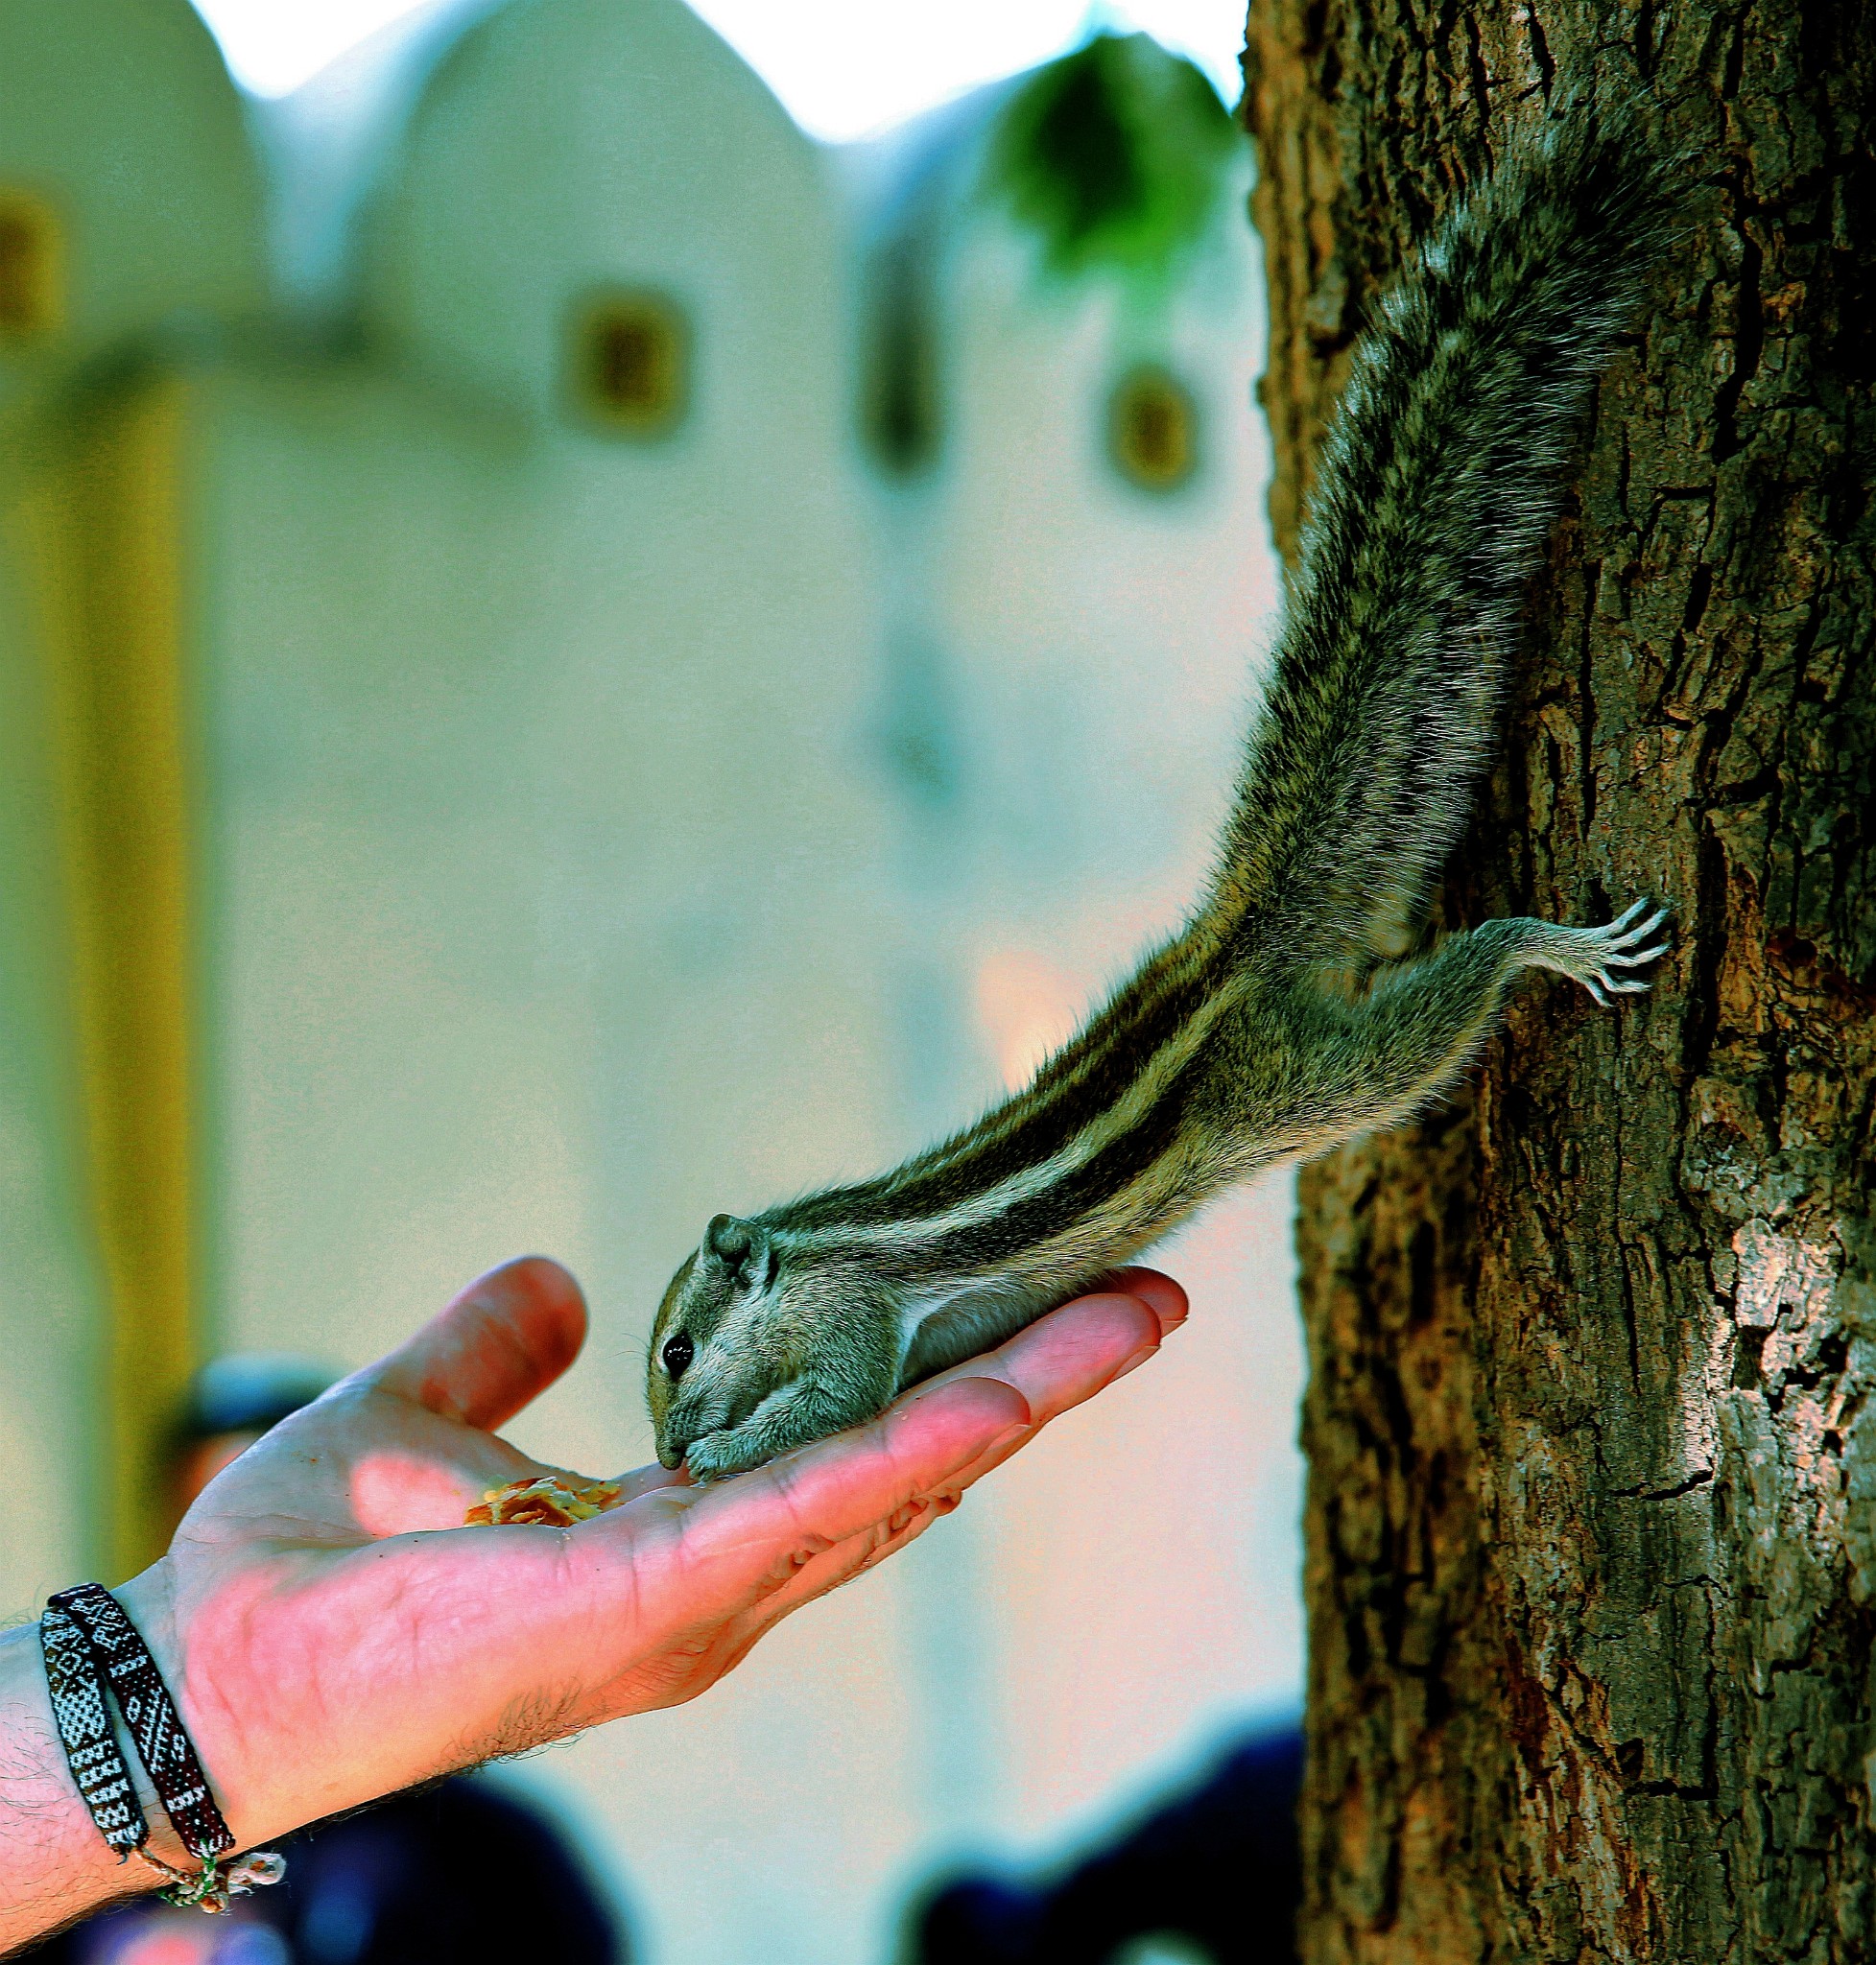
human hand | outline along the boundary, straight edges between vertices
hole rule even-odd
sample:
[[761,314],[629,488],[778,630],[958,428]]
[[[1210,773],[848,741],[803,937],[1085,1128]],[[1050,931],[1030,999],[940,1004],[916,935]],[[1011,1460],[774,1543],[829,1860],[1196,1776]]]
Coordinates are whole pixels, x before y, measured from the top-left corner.
[[240,1848],[463,1764],[564,1737],[606,1719],[690,1699],[730,1669],[780,1618],[905,1546],[1046,1423],[1141,1362],[1186,1310],[1178,1286],[1143,1269],[1036,1322],[997,1351],[914,1389],[875,1421],[729,1481],[702,1488],[656,1466],[626,1477],[621,1505],[574,1528],[461,1528],[463,1511],[492,1486],[551,1472],[492,1433],[571,1364],[585,1332],[578,1286],[555,1264],[531,1258],[485,1276],[402,1348],[286,1421],[225,1470],[195,1503],[165,1557],[118,1592],[169,1682]]

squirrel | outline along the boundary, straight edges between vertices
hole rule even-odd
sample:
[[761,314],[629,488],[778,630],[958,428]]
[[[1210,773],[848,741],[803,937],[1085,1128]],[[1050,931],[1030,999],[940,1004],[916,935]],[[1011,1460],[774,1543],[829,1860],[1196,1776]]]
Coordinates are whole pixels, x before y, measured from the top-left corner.
[[1272,668],[1211,879],[1196,911],[1018,1092],[969,1127],[876,1178],[810,1194],[746,1219],[719,1214],[665,1291],[651,1338],[647,1386],[661,1463],[714,1480],[871,1417],[907,1386],[989,1347],[1125,1264],[1231,1183],[1413,1117],[1453,1084],[1480,1051],[1518,973],[1549,968],[1582,985],[1598,1003],[1650,986],[1637,972],[1666,954],[1665,911],[1642,900],[1603,928],[1501,918],[1414,948],[1489,748],[1501,674],[1553,515],[1568,444],[1666,236],[1667,173],[1636,138],[1630,116],[1580,103],[1569,115],[1523,131],[1490,177],[1436,229],[1361,339],[1322,457]]

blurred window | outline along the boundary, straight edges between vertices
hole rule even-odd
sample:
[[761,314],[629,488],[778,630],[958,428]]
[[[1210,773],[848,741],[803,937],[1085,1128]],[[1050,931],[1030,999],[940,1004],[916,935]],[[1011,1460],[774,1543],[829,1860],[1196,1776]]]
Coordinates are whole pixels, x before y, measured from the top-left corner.
[[58,225],[48,206],[29,193],[0,187],[0,343],[29,340],[51,332],[59,323],[61,307],[60,279],[60,244]]
[[936,462],[942,439],[938,342],[927,242],[917,235],[896,242],[881,255],[875,268],[871,328],[867,342],[861,421],[871,454],[890,473],[910,477]]
[[1191,477],[1197,462],[1197,409],[1190,394],[1171,373],[1155,366],[1143,366],[1131,370],[1118,382],[1110,401],[1108,437],[1111,458],[1124,477],[1142,488],[1161,493],[1178,488]]
[[689,336],[684,316],[672,300],[657,294],[631,292],[604,295],[588,300],[576,315],[571,360],[576,402],[587,420],[623,437],[647,438],[664,436],[677,425],[689,406]]

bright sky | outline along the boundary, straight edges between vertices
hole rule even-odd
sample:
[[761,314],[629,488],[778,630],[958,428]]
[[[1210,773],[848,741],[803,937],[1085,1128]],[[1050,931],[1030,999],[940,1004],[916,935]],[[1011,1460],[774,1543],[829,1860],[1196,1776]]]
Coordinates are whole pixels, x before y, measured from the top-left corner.
[[[843,140],[891,126],[976,85],[1030,66],[1078,42],[1091,25],[1142,28],[1199,61],[1231,104],[1239,93],[1237,62],[1246,11],[1245,0],[1130,0],[1111,5],[1090,0],[690,0],[695,9],[760,73],[803,128],[825,140]],[[351,45],[391,21],[428,7],[433,0],[195,0],[243,86],[259,95],[283,95]]]

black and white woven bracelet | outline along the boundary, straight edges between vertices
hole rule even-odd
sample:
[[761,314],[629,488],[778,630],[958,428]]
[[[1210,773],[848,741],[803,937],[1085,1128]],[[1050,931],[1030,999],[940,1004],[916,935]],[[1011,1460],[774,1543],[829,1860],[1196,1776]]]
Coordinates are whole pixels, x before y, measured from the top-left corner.
[[54,1601],[40,1619],[40,1641],[53,1711],[70,1770],[97,1828],[120,1859],[145,1843],[150,1831],[116,1742],[107,1704],[104,1678],[95,1666],[84,1631]]
[[[131,1853],[171,1879],[165,1899],[213,1911],[226,1909],[230,1898],[280,1880],[285,1860],[272,1851],[258,1851],[225,1862],[235,1840],[211,1793],[202,1764],[146,1645],[116,1598],[94,1582],[55,1594],[41,1617],[40,1635],[55,1719],[75,1781],[99,1831],[122,1860]],[[135,1750],[177,1834],[202,1869],[194,1873],[175,1869],[148,1851],[148,1826],[117,1746],[107,1693],[117,1700]]]

